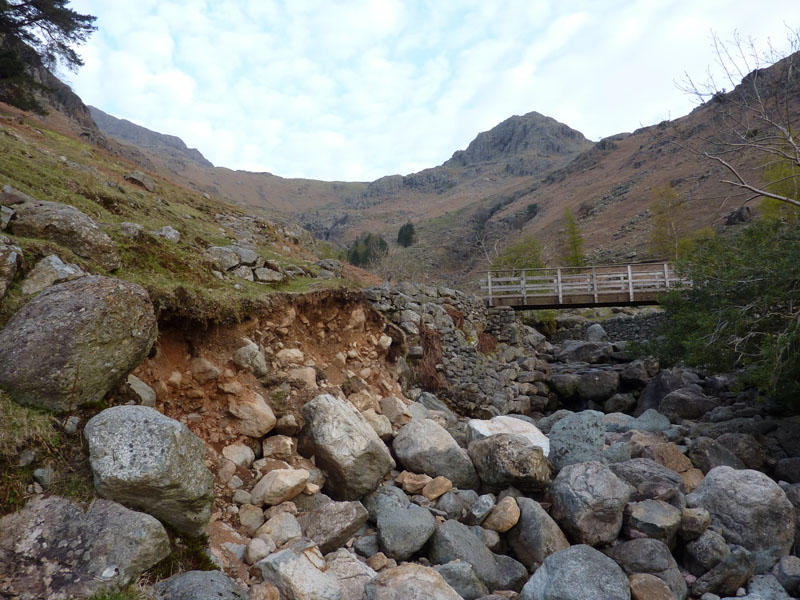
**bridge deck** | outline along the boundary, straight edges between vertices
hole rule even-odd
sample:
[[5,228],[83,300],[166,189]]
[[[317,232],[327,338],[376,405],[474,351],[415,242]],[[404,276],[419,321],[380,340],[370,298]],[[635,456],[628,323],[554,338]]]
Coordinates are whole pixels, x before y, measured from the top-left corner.
[[668,263],[639,263],[623,265],[611,265],[575,268],[567,267],[540,269],[513,269],[498,271],[489,271],[480,284],[488,306],[510,306],[517,309],[575,308],[613,306],[632,306],[656,304],[663,293],[671,289],[686,284],[675,273],[673,266]]

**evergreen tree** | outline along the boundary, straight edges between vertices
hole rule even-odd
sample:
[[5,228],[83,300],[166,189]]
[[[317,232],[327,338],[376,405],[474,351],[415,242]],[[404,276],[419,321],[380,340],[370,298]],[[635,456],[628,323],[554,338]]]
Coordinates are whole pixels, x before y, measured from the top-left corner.
[[409,221],[398,230],[397,243],[404,247],[408,247],[412,245],[416,242],[416,231],[414,225]]
[[565,208],[564,217],[564,227],[562,231],[561,240],[562,259],[567,266],[576,267],[584,266],[585,260],[583,249],[584,241],[581,229],[577,223],[569,208]]
[[67,7],[69,0],[0,0],[0,100],[27,110],[43,111],[32,93],[42,88],[29,73],[31,51],[47,68],[52,69],[61,64],[74,71],[84,63],[72,46],[85,42],[96,29],[93,16],[81,14]]

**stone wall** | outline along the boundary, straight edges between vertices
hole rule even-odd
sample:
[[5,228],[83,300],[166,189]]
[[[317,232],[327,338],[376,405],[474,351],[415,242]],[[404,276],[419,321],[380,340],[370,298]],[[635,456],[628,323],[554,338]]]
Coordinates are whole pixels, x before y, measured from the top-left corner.
[[[633,315],[621,314],[615,315],[599,323],[607,333],[609,341],[615,342],[622,341],[645,341],[651,339],[655,334],[657,328],[666,318],[666,313],[659,311]],[[574,327],[559,329],[551,341],[556,344],[569,339],[585,339],[586,330],[593,322],[588,321]]]
[[[447,389],[435,390],[438,395],[447,399],[463,413],[484,417],[513,412],[525,414],[542,411],[548,402],[545,380],[550,367],[537,353],[550,348],[544,337],[533,329],[520,323],[512,309],[489,310],[479,297],[451,289],[404,282],[395,286],[384,285],[366,290],[366,294],[375,308],[407,334],[409,349],[408,357],[412,368],[422,359],[423,351],[420,340],[420,330],[423,326],[437,331],[441,336],[443,359],[437,367],[448,383]],[[480,336],[485,333],[494,336],[498,343],[492,351],[484,353],[478,350]],[[463,323],[456,327],[451,315],[457,316],[463,314]]]

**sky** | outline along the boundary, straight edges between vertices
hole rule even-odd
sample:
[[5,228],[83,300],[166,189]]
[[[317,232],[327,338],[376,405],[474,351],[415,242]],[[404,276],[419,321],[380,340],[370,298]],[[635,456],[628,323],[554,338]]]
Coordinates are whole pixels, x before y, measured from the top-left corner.
[[219,166],[293,177],[367,182],[388,174],[407,174],[440,164],[479,134],[513,115],[536,111],[568,124],[593,140],[687,114],[698,102],[675,85],[688,73],[699,80],[714,63],[711,32],[730,40],[735,31],[765,47],[769,40],[778,49],[786,48],[787,26],[800,27],[798,0],[251,0],[72,0],[72,9],[97,16],[98,30],[80,50],[86,66],[65,78],[86,103],[153,130],[178,136]]

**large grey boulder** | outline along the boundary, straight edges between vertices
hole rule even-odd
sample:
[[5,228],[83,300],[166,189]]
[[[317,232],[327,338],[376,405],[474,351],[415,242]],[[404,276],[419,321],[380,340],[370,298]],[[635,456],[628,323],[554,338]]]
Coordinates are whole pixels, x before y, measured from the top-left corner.
[[335,574],[327,571],[326,562],[318,547],[308,540],[297,540],[285,548],[266,557],[254,565],[260,570],[264,580],[278,588],[282,598],[297,600],[350,600],[345,597],[343,588]]
[[86,512],[77,504],[63,497],[33,498],[22,510],[0,518],[0,590],[11,597],[64,599],[90,596],[127,585],[170,553],[169,539],[163,525],[151,516],[130,510],[110,500],[96,499]]
[[54,241],[65,246],[79,256],[92,260],[104,269],[111,271],[118,269],[121,265],[119,253],[109,236],[102,231],[91,217],[70,205],[54,202],[31,200],[14,206],[15,217],[10,226],[13,234],[26,237],[42,238]]
[[205,466],[205,444],[183,424],[148,407],[125,405],[106,409],[91,419],[84,430],[89,446],[89,457],[98,494],[153,515],[172,526],[176,531],[191,536],[201,535],[209,521],[213,504],[213,475]]
[[385,569],[379,573],[377,577],[366,585],[366,593],[368,600],[462,600],[461,596],[453,589],[437,571],[431,568],[412,563],[405,563],[397,567]]
[[592,370],[580,375],[577,381],[576,388],[576,393],[579,398],[586,402],[595,402],[602,403],[616,393],[618,389],[620,380],[619,374],[615,371],[611,370]]
[[701,417],[708,412],[720,405],[720,401],[705,395],[693,389],[687,388],[682,388],[669,393],[658,403],[658,411],[667,416],[672,422],[677,422],[683,419],[695,420]]
[[466,451],[460,447],[450,433],[433,420],[427,419],[414,420],[400,429],[393,442],[393,447],[399,462],[404,468],[416,473],[424,473],[432,477],[443,476],[449,479],[456,487],[474,489],[479,488],[479,479],[472,462]]
[[0,332],[0,387],[8,391],[17,402],[57,411],[64,411],[101,400],[108,392],[119,384],[147,355],[157,335],[157,325],[153,306],[146,291],[138,285],[113,278],[91,276],[52,286],[24,305]]
[[737,470],[723,465],[711,470],[696,490],[687,496],[687,504],[692,507],[704,507],[711,515],[713,528],[721,532],[728,543],[740,545],[754,554],[756,574],[766,573],[783,556],[788,555],[794,542],[795,526],[795,510],[782,489],[765,474],[752,470]]
[[695,373],[681,368],[676,368],[672,369],[666,369],[659,372],[648,382],[641,394],[638,401],[634,416],[639,416],[648,409],[658,409],[662,399],[670,393],[679,389],[686,388],[698,382],[699,378]]
[[520,518],[517,524],[507,532],[507,540],[516,557],[529,569],[543,562],[550,554],[568,548],[570,544],[557,524],[537,501],[527,498],[521,497],[516,499],[520,512]]
[[159,582],[156,587],[159,600],[250,600],[247,592],[239,586],[230,577],[219,571],[188,571]]
[[640,500],[651,497],[650,490],[658,490],[662,493],[666,490],[672,490],[674,495],[681,495],[685,490],[685,483],[679,474],[649,458],[636,458],[621,462],[610,464],[609,467],[613,473],[636,489],[637,493],[635,499]]
[[300,409],[306,423],[303,433],[305,440],[316,458],[316,465],[326,473],[325,490],[336,499],[355,500],[375,489],[383,478],[396,465],[388,449],[369,424],[352,405],[327,394],[321,394]]
[[562,345],[560,351],[556,356],[556,361],[569,363],[580,362],[593,364],[607,361],[611,355],[613,350],[612,344],[605,342],[590,342],[578,340],[567,340]]
[[410,500],[403,490],[390,484],[386,484],[380,486],[373,492],[368,495],[364,498],[363,503],[369,514],[369,520],[375,524],[383,512],[390,512],[405,508],[409,506]]
[[573,540],[581,544],[586,544],[594,546],[611,544],[618,536],[622,526],[624,509],[633,492],[632,487],[620,479],[606,466],[598,462],[584,462],[565,467],[555,479],[551,487],[552,506],[551,514]]
[[612,559],[629,575],[641,573],[654,575],[666,583],[676,600],[683,600],[687,594],[687,585],[668,547],[662,541],[646,538],[641,538],[620,543],[604,551]]
[[605,437],[605,424],[603,412],[586,410],[581,412],[569,414],[554,424],[549,433],[550,444],[551,448],[549,457],[557,471],[572,464],[601,459],[604,447]]
[[353,501],[351,502],[332,502],[298,517],[298,521],[301,526],[305,537],[315,542],[322,553],[326,554],[344,545],[364,524],[367,520],[368,512],[360,502]]
[[431,561],[436,564],[445,564],[455,560],[459,560],[469,563],[479,578],[486,584],[489,589],[502,589],[503,576],[497,563],[495,556],[469,527],[455,520],[446,520],[436,531],[430,541],[428,554]]
[[519,600],[630,600],[631,596],[628,578],[623,571],[614,561],[588,545],[577,545],[550,555],[534,573],[522,590]]
[[488,590],[483,582],[479,579],[470,565],[462,561],[455,561],[434,567],[434,568],[445,580],[464,600],[476,600],[488,594]]
[[430,511],[415,504],[411,504],[406,508],[400,508],[382,511],[379,515],[377,521],[378,537],[381,548],[387,556],[400,560],[406,560],[421,549],[436,530],[436,522]]
[[544,489],[549,486],[552,474],[552,465],[544,455],[541,447],[532,444],[529,439],[518,434],[505,434],[501,433],[470,443],[468,453],[485,488],[493,492],[499,492],[512,485],[524,492],[531,492]]

